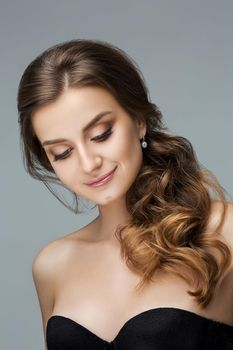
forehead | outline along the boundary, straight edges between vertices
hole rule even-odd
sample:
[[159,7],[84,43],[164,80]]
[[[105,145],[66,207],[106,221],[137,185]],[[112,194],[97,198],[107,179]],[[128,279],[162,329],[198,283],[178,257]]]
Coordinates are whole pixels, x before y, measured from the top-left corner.
[[[72,130],[74,126],[80,131],[82,130],[85,125],[99,113],[108,110],[114,112],[121,108],[115,98],[105,89],[98,87],[80,87],[76,88],[70,88],[63,93],[57,100],[49,104],[38,109],[32,116],[32,122],[33,128],[37,136],[41,139],[52,136],[61,136],[64,132],[64,128],[68,131]],[[50,135],[54,133],[58,135]]]

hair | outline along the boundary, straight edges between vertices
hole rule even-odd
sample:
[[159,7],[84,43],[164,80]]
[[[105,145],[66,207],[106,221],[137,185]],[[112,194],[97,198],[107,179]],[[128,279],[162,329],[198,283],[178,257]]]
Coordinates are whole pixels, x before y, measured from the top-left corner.
[[[175,273],[195,288],[187,292],[204,308],[209,304],[220,278],[230,265],[232,258],[231,251],[220,233],[223,225],[227,206],[225,191],[213,174],[198,161],[191,143],[186,138],[171,133],[165,125],[159,108],[151,101],[142,73],[134,60],[121,49],[107,42],[98,40],[75,39],[52,46],[34,59],[26,68],[19,83],[17,102],[24,165],[27,172],[33,177],[43,182],[48,188],[63,204],[67,206],[52,190],[48,184],[53,182],[63,185],[57,177],[32,127],[31,118],[36,110],[54,101],[70,87],[97,86],[104,88],[111,93],[132,119],[143,121],[147,126],[146,139],[148,145],[146,149],[142,149],[143,155],[142,165],[134,182],[126,193],[126,204],[130,217],[125,226],[119,226],[115,233],[121,244],[121,253],[128,267],[142,277],[139,289],[151,281],[156,271],[160,270]],[[211,190],[215,193],[223,209],[218,227],[211,231],[207,225],[211,212],[212,195]],[[67,207],[79,214],[77,195],[71,192],[75,199],[75,208]],[[218,261],[212,250],[216,248],[222,258]]]

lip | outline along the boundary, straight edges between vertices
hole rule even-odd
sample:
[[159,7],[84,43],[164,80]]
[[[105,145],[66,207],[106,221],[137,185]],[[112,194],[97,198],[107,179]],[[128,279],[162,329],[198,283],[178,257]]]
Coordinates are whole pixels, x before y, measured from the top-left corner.
[[117,165],[114,169],[102,176],[98,178],[96,178],[86,183],[86,185],[91,185],[96,184],[102,181],[106,178],[113,174],[117,167]]

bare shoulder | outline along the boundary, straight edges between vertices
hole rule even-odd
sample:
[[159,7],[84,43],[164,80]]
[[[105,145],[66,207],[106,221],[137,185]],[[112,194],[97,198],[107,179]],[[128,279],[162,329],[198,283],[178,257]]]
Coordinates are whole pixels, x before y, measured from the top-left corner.
[[51,286],[55,284],[56,277],[61,271],[63,267],[69,259],[73,251],[77,252],[77,248],[80,246],[83,239],[89,230],[90,223],[82,228],[51,241],[43,246],[38,252],[35,257],[32,264],[32,273],[36,286],[40,287],[40,282],[45,283],[49,283]]
[[52,311],[54,300],[54,286],[58,269],[58,267],[61,263],[64,256],[64,242],[59,239],[50,242],[41,248],[35,257],[32,264],[32,274],[41,309],[43,320],[44,322]]
[[[231,305],[231,311],[233,306],[232,291],[233,285],[233,202],[226,202],[226,211],[222,227],[220,232],[220,236],[222,237],[225,244],[227,245],[231,252],[232,257],[231,258],[231,264],[222,276],[222,280],[225,281],[223,284],[228,292],[229,298],[230,299],[229,303]],[[221,201],[213,200],[211,206],[211,211],[208,222],[208,226],[211,230],[215,230],[219,223],[223,212],[223,205]]]
[[[226,209],[226,213],[221,231],[221,235],[225,240],[233,255],[233,203],[231,202],[227,202]],[[223,206],[221,201],[215,200],[212,203],[211,207],[211,211],[208,224],[210,229],[214,229],[219,224],[223,210]]]
[[43,246],[38,252],[35,257],[32,264],[32,268],[33,278],[39,279],[40,278],[44,278],[42,279],[48,278],[51,282],[56,278],[56,274],[58,274],[60,269],[66,261],[74,248],[74,242],[77,247],[79,241],[82,241],[78,238],[82,236],[83,231],[85,231],[85,227],[70,233],[51,241]]
[[[68,263],[71,253],[74,248],[73,239],[67,239],[67,236],[65,236],[51,241],[43,246],[36,255],[33,261],[32,266],[32,274],[41,312],[42,320],[43,323],[44,337],[46,333],[46,328],[47,322],[49,318],[53,311],[55,299],[55,295],[56,281],[58,281],[59,275]],[[46,342],[45,340],[45,349],[47,349]]]
[[65,256],[68,252],[69,248],[69,240],[64,239],[64,237],[62,237],[51,241],[42,247],[35,257],[33,261],[32,268],[33,275],[39,276],[42,272],[43,276],[52,272],[53,272],[52,275],[54,275],[57,266],[59,266],[61,262],[65,257]]
[[92,232],[96,219],[85,226],[81,228],[70,233],[64,235],[48,243],[42,247],[35,257],[33,261],[32,267],[33,277],[40,278],[41,275],[46,279],[46,275],[51,280],[55,277],[59,270],[67,260],[74,249],[77,251],[77,249],[86,238],[87,240],[91,232]]

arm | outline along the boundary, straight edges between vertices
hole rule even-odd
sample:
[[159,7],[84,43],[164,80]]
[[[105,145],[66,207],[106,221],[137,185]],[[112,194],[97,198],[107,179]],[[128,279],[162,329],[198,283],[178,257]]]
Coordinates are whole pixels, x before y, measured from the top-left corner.
[[47,321],[53,311],[54,301],[54,288],[56,260],[55,257],[55,249],[56,243],[51,242],[40,251],[35,258],[33,262],[32,269],[32,274],[37,294],[40,307],[43,324],[44,337],[45,345],[45,350],[47,350],[46,337],[46,329]]

